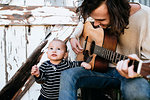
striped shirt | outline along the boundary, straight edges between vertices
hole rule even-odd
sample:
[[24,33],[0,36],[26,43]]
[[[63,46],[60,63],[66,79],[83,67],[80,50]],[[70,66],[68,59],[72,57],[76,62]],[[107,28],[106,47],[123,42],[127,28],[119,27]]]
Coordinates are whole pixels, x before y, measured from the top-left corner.
[[41,65],[39,68],[40,72],[40,75],[37,79],[35,76],[35,79],[37,83],[41,83],[41,88],[40,92],[42,96],[51,100],[57,100],[59,95],[59,91],[60,79],[61,71],[81,65],[81,61],[70,61],[62,60],[62,62],[57,65],[52,64],[49,60],[47,61],[46,61],[42,64]]

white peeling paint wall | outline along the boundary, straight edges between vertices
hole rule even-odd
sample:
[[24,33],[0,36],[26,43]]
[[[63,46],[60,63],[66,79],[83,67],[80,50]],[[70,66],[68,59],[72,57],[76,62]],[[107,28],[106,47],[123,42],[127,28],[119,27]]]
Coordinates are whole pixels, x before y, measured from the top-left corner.
[[[0,77],[0,90],[4,87],[7,81],[9,81],[16,72],[26,60],[30,55],[33,51],[40,43],[45,37],[45,35],[50,31],[48,30],[52,30],[52,35],[48,38],[49,42],[55,38],[57,38],[63,40],[69,36],[72,33],[75,26],[65,26],[61,25],[59,26],[49,26],[49,28],[47,28],[44,26],[31,26],[30,28],[30,32],[28,32],[29,28],[30,27],[24,26],[10,26],[6,28],[1,26],[0,29],[0,35],[1,33],[0,40],[0,58],[1,56],[0,65],[0,70],[1,68]],[[36,83],[34,83],[30,89],[26,93],[23,97],[22,100],[37,100],[37,98],[39,95],[40,85]],[[38,67],[43,61],[47,60],[47,56],[48,55],[44,54],[41,59],[39,65],[38,63]],[[71,58],[72,60],[75,55],[72,51],[72,53],[70,52],[69,54]],[[71,48],[68,41],[67,45]],[[46,49],[48,44],[47,44],[44,49],[45,51]],[[25,87],[21,88],[24,89],[24,88]]]
[[[3,7],[0,8],[4,10],[0,10],[0,58],[0,70],[1,68],[0,77],[0,91],[5,85],[12,77],[21,66],[23,64],[33,51],[50,31],[52,31],[52,35],[48,38],[49,42],[53,39],[56,38],[63,40],[69,36],[73,31],[77,24],[77,18],[75,13],[69,9],[67,9],[63,7],[56,7],[44,6],[38,7],[29,11],[25,8],[19,8],[22,6],[18,6],[17,8],[22,10],[15,10],[13,6],[12,9],[10,5],[10,9],[3,9]],[[40,92],[40,85],[36,83],[35,82],[32,86],[26,93],[22,98],[22,100],[37,100],[38,97]],[[75,55],[70,49],[69,56],[71,60],[74,59]],[[38,66],[44,61],[48,58],[47,57],[46,54],[44,54]],[[24,18],[24,14],[29,12],[32,16],[28,18]],[[67,44],[71,49],[69,42]],[[17,17],[12,15],[15,15],[16,13]],[[22,91],[24,88],[23,86]]]
[[76,3],[77,5],[78,0],[0,0],[0,3],[3,4],[15,5],[22,6],[70,6],[74,7],[75,5]]
[[6,82],[5,79],[6,81],[5,76],[5,60],[6,62],[5,55],[5,46],[3,45],[5,45],[4,41],[5,43],[4,38],[5,37],[4,34],[5,36],[4,31],[4,27],[0,27],[0,60],[1,58],[0,62],[1,60],[0,65],[0,70],[1,68],[0,75],[0,91],[2,88],[6,83]]
[[15,27],[11,27],[11,26],[8,28],[1,26],[0,29],[0,35],[1,33],[0,40],[0,58],[1,56],[0,65],[0,70],[1,68],[0,75],[1,73],[0,82],[0,89],[2,89],[2,88],[15,73],[17,70],[22,64],[26,59],[25,44],[25,35],[21,33],[25,32],[24,31],[24,27],[19,27],[21,28]]
[[[62,6],[77,7],[79,3],[80,4],[82,0],[0,0],[0,4],[4,4],[20,6],[24,7],[31,6],[42,6],[38,8],[31,11],[32,16],[28,19],[12,20],[14,21],[7,20],[3,20],[8,17],[3,15],[6,15],[4,14],[12,15],[16,13],[22,15],[27,12],[27,8],[22,11],[14,10],[15,11],[8,9],[9,10],[4,10],[0,12],[1,16],[0,17],[3,19],[0,19],[1,26],[0,27],[0,70],[1,68],[0,75],[0,90],[4,87],[7,81],[12,77],[25,61],[27,58],[38,45],[44,38],[46,34],[50,32],[51,29],[52,31],[52,35],[49,39],[50,42],[53,38],[58,38],[62,40],[63,40],[71,34],[77,23],[77,21],[71,19],[71,16],[75,16],[75,13],[70,11],[67,9],[63,8],[59,9],[51,7],[49,6],[55,6],[64,7]],[[40,85],[35,82],[22,98],[21,100],[37,100],[38,97],[40,92]],[[73,60],[75,59],[75,55],[73,51],[71,49],[69,42],[67,44],[69,47],[69,59]],[[48,58],[47,57],[46,54],[44,54],[38,66],[44,61]],[[55,24],[65,24],[67,25],[54,26],[50,26]],[[131,1],[140,2],[141,0],[129,0]],[[16,26],[17,23],[22,23],[22,25],[20,25]],[[147,5],[149,5],[149,0],[147,0]],[[140,3],[146,3],[142,0],[142,2]],[[5,25],[9,25],[6,28]],[[27,26],[30,25],[32,26]]]
[[[75,6],[79,4],[77,3],[83,0],[0,0],[0,3],[3,4],[15,5],[22,6],[70,6],[74,7]],[[139,2],[148,6],[150,6],[150,0],[129,0],[132,2]]]

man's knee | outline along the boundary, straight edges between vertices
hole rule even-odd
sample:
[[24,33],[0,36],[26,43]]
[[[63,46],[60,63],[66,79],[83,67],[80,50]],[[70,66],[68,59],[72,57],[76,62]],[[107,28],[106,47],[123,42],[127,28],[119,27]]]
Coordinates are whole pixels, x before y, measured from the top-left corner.
[[137,79],[130,80],[125,82],[126,83],[121,85],[124,86],[122,88],[123,96],[128,99],[124,99],[127,100],[131,100],[135,99],[138,100],[142,100],[143,97],[143,100],[149,100],[150,96],[150,89],[149,84],[146,80],[141,78],[137,78]]

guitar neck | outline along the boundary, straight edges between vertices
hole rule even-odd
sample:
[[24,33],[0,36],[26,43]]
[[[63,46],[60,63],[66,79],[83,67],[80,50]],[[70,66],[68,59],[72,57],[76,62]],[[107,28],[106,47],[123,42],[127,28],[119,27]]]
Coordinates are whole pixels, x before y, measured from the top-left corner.
[[102,47],[95,45],[94,53],[103,58],[106,60],[107,60],[112,63],[116,63],[115,64],[121,60],[129,59],[128,58],[128,57],[120,54],[116,52],[112,51]]
[[[119,54],[119,53],[112,51],[102,47],[96,45],[95,44],[94,53],[103,58],[106,60],[107,60],[111,63],[118,64],[116,63],[122,60],[129,59],[127,56]],[[136,72],[139,62],[140,61],[133,60],[130,59],[129,66],[134,65],[135,66],[135,70]]]

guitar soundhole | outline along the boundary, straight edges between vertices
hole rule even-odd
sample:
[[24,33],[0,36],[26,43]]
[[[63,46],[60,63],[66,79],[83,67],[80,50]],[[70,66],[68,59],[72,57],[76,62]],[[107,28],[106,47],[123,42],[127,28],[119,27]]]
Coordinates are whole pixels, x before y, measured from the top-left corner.
[[90,47],[90,54],[91,56],[94,52],[95,42],[93,40]]

